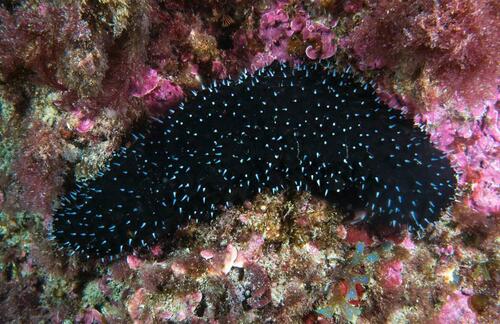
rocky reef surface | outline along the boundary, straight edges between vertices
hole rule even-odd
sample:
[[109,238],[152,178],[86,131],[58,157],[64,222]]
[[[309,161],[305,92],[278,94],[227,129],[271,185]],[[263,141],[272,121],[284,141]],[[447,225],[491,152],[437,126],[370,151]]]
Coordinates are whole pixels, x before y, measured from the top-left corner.
[[[499,155],[500,6],[495,0],[395,1],[356,0],[282,1],[183,1],[113,0],[73,1],[9,0],[0,4],[0,310],[4,322],[70,322],[93,323],[217,322],[368,323],[492,323],[499,317],[499,242]],[[405,232],[376,232],[365,225],[347,222],[348,216],[305,193],[292,196],[265,195],[226,210],[210,224],[189,224],[170,239],[140,253],[126,255],[111,261],[84,261],[71,257],[48,240],[54,207],[72,180],[94,177],[139,121],[165,112],[203,84],[267,66],[274,61],[303,62],[330,59],[341,68],[350,67],[366,80],[373,81],[381,98],[391,106],[403,110],[428,132],[436,145],[448,155],[459,175],[459,196],[449,211],[420,238]]]

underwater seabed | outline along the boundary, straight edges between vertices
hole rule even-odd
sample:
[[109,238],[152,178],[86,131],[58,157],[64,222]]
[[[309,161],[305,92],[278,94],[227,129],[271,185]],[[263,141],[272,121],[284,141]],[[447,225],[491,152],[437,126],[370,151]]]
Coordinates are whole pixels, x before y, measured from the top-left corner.
[[[268,322],[299,323],[493,323],[498,321],[499,279],[499,216],[498,173],[500,51],[498,5],[495,0],[389,1],[361,0],[327,1],[264,0],[254,1],[170,1],[142,0],[84,1],[6,0],[0,6],[0,323],[245,323]],[[181,222],[173,235],[131,245],[128,251],[89,259],[64,247],[52,236],[58,227],[53,213],[78,185],[104,172],[114,152],[133,146],[133,134],[142,134],[145,120],[161,120],[184,99],[188,101],[229,77],[236,81],[244,70],[247,76],[278,61],[290,64],[320,64],[326,60],[338,71],[348,70],[374,87],[380,103],[402,113],[428,136],[439,154],[444,154],[458,176],[455,200],[421,229],[373,225],[359,219],[371,214],[359,208],[378,195],[336,203],[316,193],[267,190],[232,204],[217,206],[217,216],[209,222]],[[100,219],[90,212],[85,222],[77,221],[68,233],[87,233],[86,223]],[[398,223],[412,225],[411,217]],[[433,208],[424,198],[422,206]],[[415,174],[433,178],[436,174]],[[317,97],[307,98],[312,105]]]

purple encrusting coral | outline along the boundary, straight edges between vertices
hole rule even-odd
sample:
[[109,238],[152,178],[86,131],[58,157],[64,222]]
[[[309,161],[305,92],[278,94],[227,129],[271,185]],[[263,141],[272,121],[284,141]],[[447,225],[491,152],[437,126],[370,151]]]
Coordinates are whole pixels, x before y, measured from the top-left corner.
[[[498,319],[498,270],[499,158],[499,66],[500,5],[494,0],[395,1],[391,0],[251,1],[177,1],[137,0],[87,1],[6,0],[0,6],[0,311],[4,322],[150,323],[163,321],[208,322],[262,322],[269,320],[300,323],[371,322],[493,323]],[[349,63],[358,74],[375,82],[380,97],[390,106],[403,107],[422,125],[438,147],[446,153],[460,173],[460,193],[453,208],[420,239],[406,232],[378,231],[375,236],[370,226],[338,223],[348,215],[307,196],[260,195],[238,208],[228,208],[211,224],[187,224],[171,240],[161,241],[147,252],[107,264],[84,263],[60,254],[46,236],[52,220],[51,207],[63,191],[62,180],[94,177],[118,147],[143,116],[160,114],[204,83],[237,75],[245,68],[253,71],[278,59],[293,63],[328,58],[344,69]]]

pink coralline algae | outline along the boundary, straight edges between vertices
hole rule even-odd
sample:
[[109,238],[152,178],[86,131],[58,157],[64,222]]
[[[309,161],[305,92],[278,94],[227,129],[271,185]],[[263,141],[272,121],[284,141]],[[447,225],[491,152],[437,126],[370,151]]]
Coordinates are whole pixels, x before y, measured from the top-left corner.
[[[254,58],[251,66],[254,70],[270,64],[273,60],[284,61],[292,61],[296,58],[292,54],[305,55],[310,59],[324,59],[332,57],[336,51],[336,47],[333,41],[335,36],[329,27],[321,23],[313,21],[308,13],[298,7],[295,13],[290,16],[286,9],[288,2],[283,1],[279,1],[260,17],[259,36],[265,46],[265,51],[257,54]],[[300,44],[304,44],[305,48],[299,53],[295,53],[290,44],[293,38],[301,39]]]
[[[73,129],[80,135],[83,136],[94,128],[95,124],[95,117],[93,114],[89,113],[87,109],[89,107],[85,104],[89,103],[84,101],[74,106],[69,118],[69,124],[73,125]],[[56,102],[55,105],[58,106],[61,102]]]
[[476,116],[473,111],[459,100],[454,100],[454,108],[450,107],[444,109],[421,113],[418,119],[427,123],[429,127],[431,138],[438,144],[441,149],[449,153],[457,168],[461,172],[460,179],[462,185],[471,184],[470,195],[465,196],[464,203],[474,210],[484,215],[490,215],[500,212],[500,199],[498,195],[498,179],[500,175],[500,163],[497,158],[499,141],[498,130],[500,125],[496,103],[489,103],[477,104],[484,106]]
[[438,324],[458,324],[456,323],[465,324],[470,324],[477,323],[477,317],[474,311],[470,308],[469,304],[470,296],[465,295],[461,292],[457,292],[447,297],[446,303],[442,307],[439,313],[434,320],[433,323]]
[[234,267],[242,268],[258,260],[259,257],[262,251],[262,246],[264,243],[264,238],[260,234],[255,234],[251,236],[245,249],[238,251],[237,257],[234,262]]
[[340,43],[342,47],[353,54],[357,61],[356,65],[362,70],[376,70],[379,74],[379,85],[401,95],[402,100],[415,115],[416,122],[425,123],[432,139],[441,149],[449,154],[460,174],[460,182],[467,193],[463,202],[472,210],[472,220],[460,219],[466,223],[483,222],[486,216],[500,213],[500,199],[498,193],[499,164],[498,157],[498,86],[500,78],[500,65],[498,60],[500,24],[497,14],[499,10],[497,2],[491,0],[471,1],[448,0],[438,2],[426,0],[408,2],[374,1],[367,11],[362,12],[363,20]]
[[127,308],[128,310],[129,315],[133,321],[140,319],[143,313],[143,306],[146,300],[146,293],[147,295],[146,289],[142,288],[138,288],[135,292],[131,299],[129,300]]
[[170,81],[157,74],[157,71],[153,69],[149,69],[142,77],[143,78],[136,82],[131,91],[131,96],[141,98],[143,98],[146,104],[151,110],[153,112],[160,113],[171,107],[180,101],[184,96],[182,88]]
[[454,253],[454,249],[452,245],[447,245],[447,246],[439,248],[438,253],[444,256],[452,256]]
[[319,59],[325,59],[330,57],[335,54],[336,48],[332,42],[332,35],[331,30],[323,25],[317,24],[312,24],[308,21],[306,21],[306,26],[302,30],[302,35],[306,42],[311,42],[316,45],[308,45],[305,52],[307,57],[312,60]]
[[155,69],[149,69],[143,74],[141,79],[137,81],[131,90],[131,94],[133,97],[137,97],[141,98],[149,94],[158,87],[161,78]]
[[151,254],[156,257],[158,257],[162,255],[163,251],[160,245],[156,245],[151,248]]
[[365,228],[357,226],[352,226],[347,229],[346,240],[349,244],[354,245],[359,242],[363,242],[366,246],[370,246],[373,242],[373,240],[370,236]]
[[190,293],[177,300],[176,305],[173,305],[176,310],[174,311],[167,310],[161,313],[160,313],[159,317],[164,321],[173,320],[177,322],[181,322],[190,319],[195,319],[196,317],[194,313],[199,304],[202,300],[203,296],[201,292],[197,291],[197,292]]
[[249,297],[246,301],[249,306],[254,309],[258,309],[265,306],[271,302],[271,293],[270,286],[271,282],[267,273],[265,269],[260,266],[256,264],[249,264],[246,268],[245,274],[243,280],[245,285],[250,293]]
[[87,309],[75,319],[76,323],[87,324],[101,324],[106,322],[106,321],[104,317],[100,312],[95,309]]
[[138,257],[133,255],[130,255],[126,258],[128,266],[133,270],[138,270],[142,265],[144,261],[139,258]]
[[402,271],[403,273],[403,263],[399,260],[394,260],[386,263],[381,266],[381,283],[382,287],[389,290],[393,290],[401,286],[403,282]]
[[207,260],[210,265],[209,268],[209,273],[215,275],[227,275],[233,266],[236,259],[238,255],[238,251],[236,247],[230,244],[222,252],[218,252],[211,250],[202,250],[199,255],[206,260]]
[[415,243],[414,243],[409,234],[406,234],[400,244],[402,247],[409,251],[414,251],[416,247]]
[[216,60],[212,62],[212,73],[219,79],[223,79],[228,77],[228,73],[227,69],[224,65],[220,60]]
[[180,101],[184,96],[182,89],[177,85],[170,81],[165,79],[161,79],[159,83],[157,88],[151,94],[145,98],[146,103],[153,111],[158,112],[163,112],[169,107],[171,107]]
[[81,119],[78,123],[76,130],[80,133],[85,133],[89,131],[93,128],[94,123],[92,119],[88,118]]

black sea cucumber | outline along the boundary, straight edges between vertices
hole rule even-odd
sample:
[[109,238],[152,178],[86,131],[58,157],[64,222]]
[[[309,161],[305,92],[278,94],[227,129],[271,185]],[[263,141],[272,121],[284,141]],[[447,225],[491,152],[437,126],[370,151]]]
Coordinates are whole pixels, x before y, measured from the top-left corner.
[[285,64],[275,64],[250,75],[245,73],[235,80],[225,80],[200,90],[166,116],[151,122],[146,131],[133,134],[132,145],[117,151],[104,172],[91,181],[78,183],[77,188],[64,197],[53,219],[53,234],[59,243],[89,258],[113,255],[156,242],[159,237],[170,234],[190,219],[205,221],[215,216],[220,206],[240,203],[266,190],[273,194],[283,190],[308,191],[340,206],[365,210],[367,222],[398,226],[406,224],[414,228],[423,228],[436,219],[454,197],[456,182],[449,160],[430,143],[427,135],[399,112],[391,109],[379,101],[370,85],[358,83],[349,72],[338,73],[335,69],[318,64],[291,67]]

